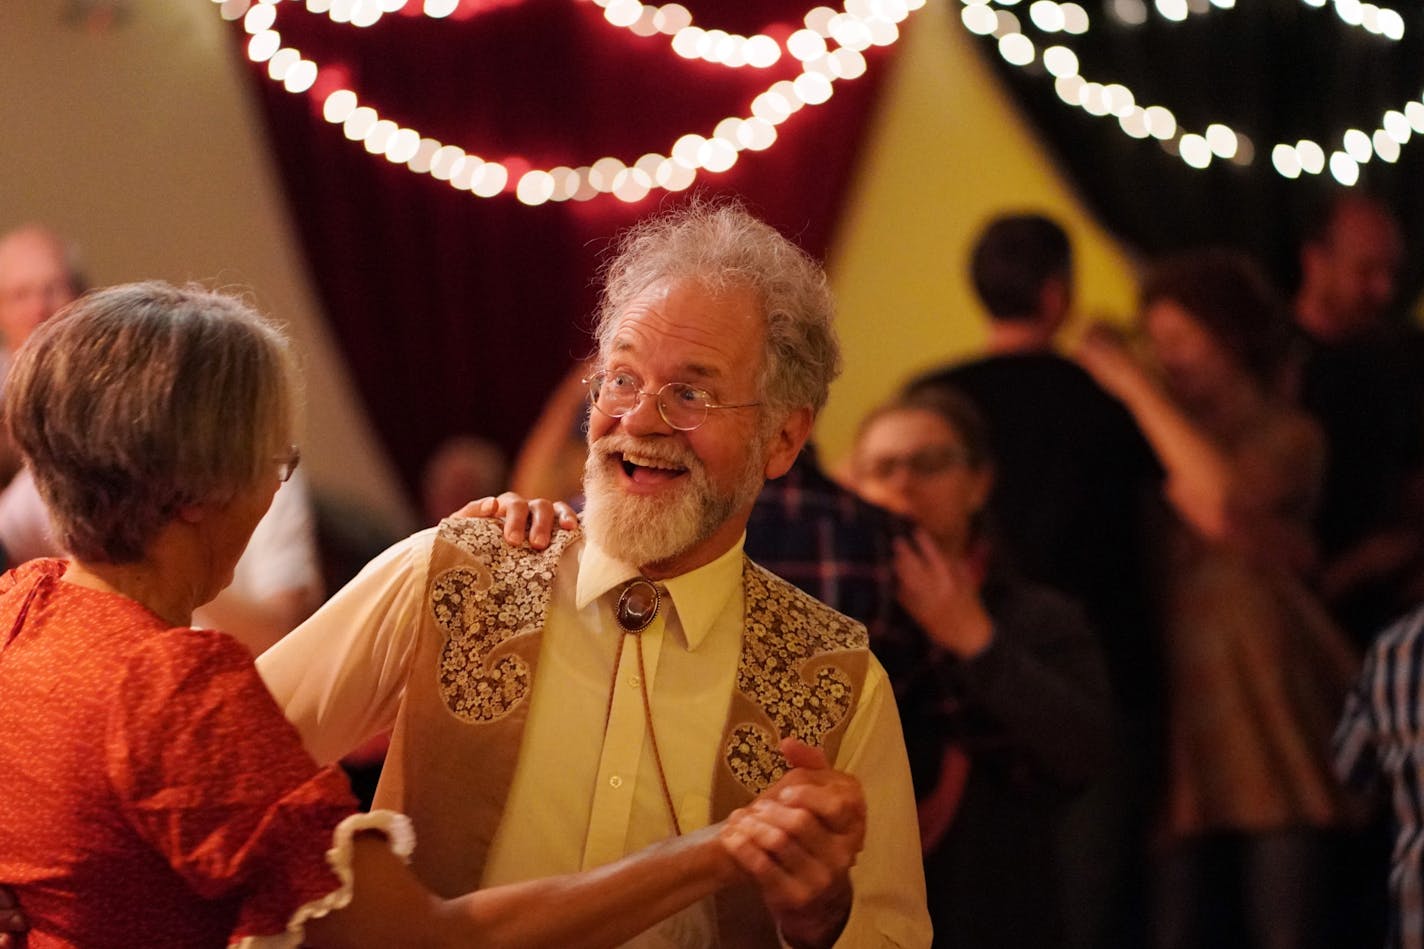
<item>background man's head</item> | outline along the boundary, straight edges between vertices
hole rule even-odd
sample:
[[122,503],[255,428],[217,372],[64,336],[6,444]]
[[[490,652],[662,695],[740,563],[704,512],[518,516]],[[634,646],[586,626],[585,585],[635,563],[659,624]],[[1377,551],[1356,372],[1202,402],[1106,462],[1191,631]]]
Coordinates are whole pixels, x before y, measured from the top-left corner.
[[1066,319],[1072,296],[1072,257],[1069,239],[1062,227],[1047,217],[1036,214],[1013,214],[995,217],[981,233],[972,251],[970,270],[974,288],[985,309],[994,320],[1040,324],[1049,334],[1058,329]]
[[5,347],[13,351],[25,341],[37,326],[54,315],[56,311],[76,298],[83,290],[74,250],[54,233],[38,225],[27,225],[0,236],[0,332]]
[[1301,283],[1296,306],[1296,317],[1301,326],[1314,337],[1329,342],[1344,340],[1378,325],[1395,299],[1398,273],[1403,260],[1404,246],[1400,227],[1392,212],[1377,200],[1363,194],[1351,193],[1336,195],[1307,234],[1301,249]]
[[505,488],[508,474],[508,459],[500,447],[487,439],[466,435],[450,437],[440,445],[426,464],[422,477],[422,505],[427,523],[437,523],[472,500],[499,494]]

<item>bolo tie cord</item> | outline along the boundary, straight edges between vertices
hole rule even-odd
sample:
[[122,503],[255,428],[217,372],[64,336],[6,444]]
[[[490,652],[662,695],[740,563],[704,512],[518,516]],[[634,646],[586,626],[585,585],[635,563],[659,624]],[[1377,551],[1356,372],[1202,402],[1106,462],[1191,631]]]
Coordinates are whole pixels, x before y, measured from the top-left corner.
[[[634,636],[638,662],[639,685],[645,716],[645,720],[661,790],[672,824],[675,835],[681,836],[682,832],[662,760],[653,718],[641,633],[651,624],[659,611],[662,593],[655,584],[642,577],[630,582],[620,595],[615,611],[615,619],[625,636]],[[610,720],[621,660],[623,640],[619,639],[615,653],[605,720],[605,731]]]

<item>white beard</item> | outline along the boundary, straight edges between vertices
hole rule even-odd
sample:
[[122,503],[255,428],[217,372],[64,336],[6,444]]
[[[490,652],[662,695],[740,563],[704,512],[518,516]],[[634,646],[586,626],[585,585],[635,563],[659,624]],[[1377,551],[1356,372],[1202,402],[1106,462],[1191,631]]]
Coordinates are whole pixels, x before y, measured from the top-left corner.
[[[661,439],[639,439],[622,433],[611,433],[591,444],[585,466],[583,527],[590,539],[615,558],[640,567],[668,562],[710,537],[730,516],[753,501],[763,485],[765,447],[760,440],[752,446],[746,465],[735,483],[724,491],[712,484],[700,459],[688,449]],[[679,484],[657,497],[627,494],[619,488],[619,471],[624,451],[687,469]]]

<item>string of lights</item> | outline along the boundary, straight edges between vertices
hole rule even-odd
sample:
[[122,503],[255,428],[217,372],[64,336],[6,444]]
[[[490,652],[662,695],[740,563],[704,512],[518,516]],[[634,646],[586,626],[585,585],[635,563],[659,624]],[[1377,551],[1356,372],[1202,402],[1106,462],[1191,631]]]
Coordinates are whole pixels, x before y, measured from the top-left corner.
[[[972,34],[995,37],[1000,56],[1014,67],[1026,67],[1038,60],[1053,79],[1057,98],[1096,117],[1114,117],[1125,134],[1136,139],[1150,139],[1194,169],[1207,169],[1217,159],[1251,166],[1258,156],[1251,137],[1222,122],[1210,122],[1201,130],[1183,129],[1173,112],[1163,104],[1141,104],[1137,95],[1123,83],[1099,83],[1082,76],[1078,54],[1068,46],[1050,39],[1041,52],[1017,15],[1006,7],[1017,7],[1022,0],[962,0],[961,21]],[[1424,135],[1424,99],[1423,95],[1385,112],[1369,131],[1352,127],[1341,134],[1338,148],[1331,149],[1311,139],[1275,144],[1269,152],[1275,172],[1290,180],[1327,171],[1342,185],[1353,186],[1360,178],[1360,166],[1376,158],[1393,164],[1413,135]],[[1361,29],[1386,42],[1398,42],[1405,36],[1405,21],[1397,11],[1358,0],[1300,0],[1306,6],[1321,9],[1329,3],[1345,26]],[[1028,5],[1028,20],[1037,32],[1046,36],[1087,34],[1092,26],[1088,14],[1077,3],[1035,0]],[[1180,23],[1190,16],[1234,9],[1237,0],[1154,0],[1152,7],[1163,19]],[[1108,11],[1122,24],[1133,27],[1147,23],[1150,13],[1146,0],[1113,0]]]
[[[722,173],[735,166],[742,151],[763,151],[776,143],[778,126],[803,108],[823,104],[833,96],[835,82],[858,79],[868,68],[862,50],[896,42],[900,24],[926,0],[847,0],[842,11],[817,6],[803,17],[803,26],[788,35],[785,50],[801,64],[798,76],[774,82],[753,98],[747,114],[726,116],[706,136],[692,131],[677,138],[665,153],[648,153],[630,163],[609,155],[584,164],[528,169],[512,180],[508,165],[447,144],[383,117],[349,88],[333,90],[320,103],[323,117],[372,154],[486,199],[511,192],[524,204],[588,200],[606,193],[626,202],[640,201],[653,190],[680,191],[690,187],[701,173]],[[747,37],[694,26],[686,9],[675,3],[653,7],[634,0],[592,0],[603,8],[605,20],[643,35],[669,34],[674,53],[731,67],[771,65],[781,58],[781,45],[765,33]],[[321,68],[292,45],[284,45],[276,25],[280,0],[213,0],[225,19],[243,21],[249,60],[266,65],[268,76],[292,94],[310,94]],[[355,26],[368,26],[405,7],[408,0],[305,0],[306,10]],[[437,19],[455,12],[459,0],[424,0],[423,13]],[[776,55],[768,62],[765,41],[772,43]]]

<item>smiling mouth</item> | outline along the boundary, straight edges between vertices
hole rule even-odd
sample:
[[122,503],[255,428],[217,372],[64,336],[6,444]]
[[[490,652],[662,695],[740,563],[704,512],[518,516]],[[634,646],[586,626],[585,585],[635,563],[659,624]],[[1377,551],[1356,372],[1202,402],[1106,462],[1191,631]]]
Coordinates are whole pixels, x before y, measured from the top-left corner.
[[687,474],[687,469],[674,463],[630,453],[621,453],[617,458],[626,477],[635,484],[645,485],[665,483]]

